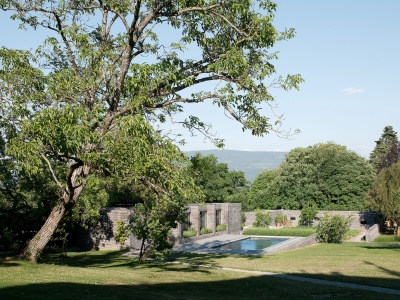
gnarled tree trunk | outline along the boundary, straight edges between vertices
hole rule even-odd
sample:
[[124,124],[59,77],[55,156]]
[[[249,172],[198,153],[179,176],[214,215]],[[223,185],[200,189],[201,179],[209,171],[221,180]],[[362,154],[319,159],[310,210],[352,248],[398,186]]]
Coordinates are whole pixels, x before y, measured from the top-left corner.
[[[67,184],[64,190],[63,194],[58,203],[52,210],[49,216],[44,224],[34,237],[30,241],[20,256],[28,259],[33,262],[37,262],[40,255],[51,238],[64,216],[73,209],[86,184],[84,179],[89,173],[89,167],[76,164],[71,166],[67,176]],[[82,179],[81,183],[77,183],[78,178]]]

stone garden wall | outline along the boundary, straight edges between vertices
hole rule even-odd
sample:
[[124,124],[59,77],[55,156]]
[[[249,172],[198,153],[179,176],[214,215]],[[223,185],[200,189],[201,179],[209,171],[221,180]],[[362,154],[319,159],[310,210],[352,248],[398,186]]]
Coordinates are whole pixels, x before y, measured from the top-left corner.
[[[353,220],[350,229],[367,229],[373,225],[378,223],[379,214],[375,212],[365,211],[319,211],[317,215],[318,218],[322,217],[326,212],[331,215],[337,215],[352,216]],[[289,226],[294,227],[299,225],[301,212],[300,210],[262,210],[263,213],[269,212],[272,217],[272,226],[276,225],[274,220],[276,215],[281,214],[288,216]],[[245,224],[248,226],[252,226],[255,221],[255,211],[250,212],[245,212],[246,218]],[[315,219],[310,225],[314,226],[318,225],[319,221]]]
[[[178,224],[178,228],[174,229],[169,237],[169,241],[175,244],[183,243],[224,234],[240,234],[241,230],[241,203],[214,203],[212,204],[188,204],[186,212],[189,217],[189,223],[187,227],[192,227],[196,229],[197,235],[187,239],[181,239],[182,224]],[[90,226],[86,229],[83,227],[79,228],[77,242],[79,250],[89,250],[93,249],[100,250],[121,250],[126,248],[135,249],[140,249],[142,243],[131,235],[125,242],[123,246],[115,240],[116,224],[118,220],[122,220],[126,224],[128,224],[131,207],[109,207],[100,209],[100,217],[98,223]],[[213,231],[212,233],[200,235],[201,227],[200,213],[206,214],[206,222],[205,226]],[[216,232],[216,227],[219,220],[221,224],[226,224],[226,231]],[[217,220],[217,212],[220,218]]]

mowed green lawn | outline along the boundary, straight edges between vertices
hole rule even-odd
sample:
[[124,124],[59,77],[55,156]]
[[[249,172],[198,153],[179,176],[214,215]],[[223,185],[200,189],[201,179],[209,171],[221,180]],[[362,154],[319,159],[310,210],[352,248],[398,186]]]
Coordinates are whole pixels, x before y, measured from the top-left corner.
[[[139,263],[137,259],[121,257],[122,252],[85,252],[83,253],[69,253],[67,257],[48,257],[40,264],[34,264],[11,257],[0,257],[0,299],[315,299],[331,297],[338,299],[399,299],[399,296],[377,293],[366,291],[312,284],[277,278],[223,270],[169,264],[160,262]],[[350,282],[400,289],[400,243],[347,243],[343,245],[332,245],[322,244],[277,254],[272,256],[240,256],[185,254],[173,254],[168,258],[180,261],[250,270],[263,270],[331,280]]]

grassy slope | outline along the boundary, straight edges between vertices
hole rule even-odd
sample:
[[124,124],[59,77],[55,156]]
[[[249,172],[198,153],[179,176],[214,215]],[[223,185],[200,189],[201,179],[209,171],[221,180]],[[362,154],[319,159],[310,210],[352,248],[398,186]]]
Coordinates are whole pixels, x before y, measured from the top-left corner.
[[[141,264],[135,259],[121,257],[121,252],[90,252],[88,253],[71,253],[69,257],[48,259],[42,264],[34,264],[9,258],[0,258],[0,299],[206,299],[303,299],[333,297],[340,299],[379,299],[383,296],[387,299],[397,299],[399,297],[350,289],[309,284],[265,276],[253,276],[249,274],[152,262]],[[177,259],[191,262],[247,269],[276,271],[332,280],[354,277],[356,282],[387,287],[398,288],[400,276],[399,255],[400,245],[376,244],[367,247],[363,244],[350,243],[345,245],[319,245],[271,256],[259,257],[247,257],[185,254],[175,255]]]

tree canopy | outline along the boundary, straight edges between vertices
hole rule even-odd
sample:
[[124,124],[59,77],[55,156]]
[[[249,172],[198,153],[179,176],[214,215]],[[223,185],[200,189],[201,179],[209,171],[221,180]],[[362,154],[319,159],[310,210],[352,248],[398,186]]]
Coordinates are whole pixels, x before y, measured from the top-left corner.
[[369,207],[374,210],[382,212],[386,220],[390,220],[400,225],[400,161],[392,165],[388,168],[384,168],[380,171],[376,177],[372,188],[366,196],[366,202]]
[[229,171],[227,163],[218,163],[217,158],[213,155],[202,156],[199,152],[197,154],[189,159],[191,163],[188,168],[189,175],[193,178],[194,182],[200,189],[203,193],[205,197],[205,202],[213,203],[222,202],[227,202],[229,196],[239,193],[243,187],[245,187],[248,182],[244,177],[244,171]]
[[365,208],[364,198],[372,183],[374,178],[372,168],[368,165],[367,161],[357,154],[346,149],[346,147],[330,143],[325,144],[318,144],[304,148],[296,148],[290,151],[287,155],[273,179],[267,178],[268,182],[265,189],[253,194],[255,198],[260,195],[264,195],[259,202],[260,208],[269,209],[283,208],[286,209],[301,209],[306,206],[313,205],[318,209],[331,210],[359,210]]
[[[45,223],[23,252],[35,262],[63,217],[72,210],[89,184],[96,184],[95,176],[106,176],[110,174],[144,184],[151,192],[153,206],[143,203],[148,210],[169,207],[181,209],[186,198],[193,198],[192,185],[179,166],[184,165],[187,159],[168,136],[153,128],[157,122],[164,122],[169,118],[191,130],[197,130],[208,136],[208,126],[196,116],[190,116],[180,121],[175,118],[184,110],[182,104],[209,102],[222,109],[232,118],[242,124],[244,130],[250,130],[253,135],[262,136],[272,131],[280,133],[280,121],[260,114],[260,105],[269,105],[274,99],[269,89],[275,87],[286,89],[297,88],[302,79],[299,75],[277,76],[273,61],[278,57],[271,49],[277,41],[293,38],[294,30],[290,29],[280,32],[272,25],[276,5],[270,1],[230,0],[102,1],[68,1],[0,0],[0,9],[13,12],[12,19],[20,22],[23,28],[40,28],[49,32],[38,49],[30,51],[0,48],[0,66],[1,124],[6,131],[14,127],[16,134],[6,142],[8,154],[14,158],[20,170],[31,176],[47,172],[58,188],[56,203]],[[207,90],[191,89],[202,83],[209,83]],[[213,139],[218,146],[222,144],[221,139]]]
[[376,145],[373,151],[371,152],[369,162],[372,166],[375,172],[378,173],[385,166],[381,164],[384,157],[385,158],[390,151],[391,148],[394,143],[398,143],[398,141],[397,132],[394,131],[392,126],[386,126],[384,129],[382,134],[378,141],[375,141]]

